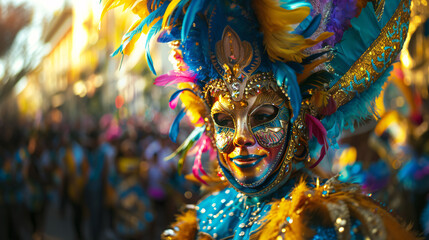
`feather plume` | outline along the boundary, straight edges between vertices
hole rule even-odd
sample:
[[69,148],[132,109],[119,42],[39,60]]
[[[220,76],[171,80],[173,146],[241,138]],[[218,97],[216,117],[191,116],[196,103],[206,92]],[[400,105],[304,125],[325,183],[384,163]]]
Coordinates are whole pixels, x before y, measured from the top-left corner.
[[[182,102],[186,109],[186,112],[187,116],[193,125],[194,124],[196,126],[200,126],[205,123],[201,121],[201,119],[209,114],[207,111],[206,105],[203,99],[202,99],[198,96],[192,91],[186,91],[179,95]],[[184,88],[188,89],[191,85],[188,83],[180,83],[178,88]]]
[[154,84],[160,86],[170,86],[170,85],[182,83],[187,82],[194,83],[195,81],[196,75],[191,72],[185,71],[181,71],[173,70],[165,74],[160,76],[155,79]]
[[[373,221],[374,218],[379,219],[381,224],[385,227],[386,239],[417,239],[409,230],[411,228],[402,226],[396,219],[372,199],[363,194],[358,185],[352,184],[342,183],[335,179],[329,179],[325,184],[313,183],[307,183],[303,180],[296,186],[290,195],[290,198],[282,198],[271,203],[272,207],[265,218],[263,219],[264,223],[257,235],[258,239],[277,239],[279,235],[284,239],[313,239],[326,237],[326,231],[322,235],[312,227],[311,223],[315,223],[319,226],[335,227],[339,212],[344,211],[348,212],[347,221],[359,221],[359,226],[355,236],[363,236],[369,238],[377,238],[370,230],[374,228]],[[349,237],[350,232],[344,230],[344,235],[337,235],[337,238],[345,237]],[[368,218],[367,214],[371,214],[372,218]],[[327,228],[322,228],[324,232]]]
[[166,28],[167,26],[168,21],[176,8],[178,5],[182,0],[172,0],[168,5],[168,6],[164,14],[162,22],[162,28]]
[[170,139],[175,143],[176,142],[179,131],[179,126],[180,122],[183,118],[185,115],[185,109],[183,108],[176,117],[172,124],[170,128],[169,135]]
[[325,85],[329,84],[331,80],[332,76],[329,72],[323,70],[314,73],[309,76],[310,77],[302,78],[305,79],[301,81],[299,85],[300,89],[300,92],[303,94],[308,91],[310,90],[317,89],[323,89]]
[[[302,203],[309,189],[304,181],[301,181],[294,189],[291,194],[292,198],[291,200],[282,199],[272,203],[272,207],[267,216],[263,220],[264,224],[259,233],[259,239],[263,240],[276,239],[280,236],[284,239],[306,239],[313,234],[312,230],[308,227],[301,214],[299,214]],[[286,231],[283,232],[283,227]]]
[[171,109],[175,109],[177,105],[179,97],[184,91],[191,91],[192,93],[192,89],[188,88],[185,88],[178,90],[172,94],[170,98],[169,103]]
[[154,25],[149,31],[146,37],[145,47],[146,53],[146,57],[147,63],[151,71],[155,76],[156,74],[156,73],[150,53],[150,49],[149,47],[152,37],[159,33],[161,30],[161,23],[160,21],[154,24]]
[[180,156],[178,163],[178,172],[181,173],[184,162],[186,158],[188,152],[201,137],[205,130],[205,126],[201,126],[203,127],[196,127],[180,146],[174,151],[171,155],[167,156],[165,160],[169,160],[175,157],[176,156]]
[[184,41],[188,35],[189,32],[196,15],[203,7],[205,3],[205,1],[203,0],[197,1],[193,0],[195,1],[191,1],[188,7],[185,15],[183,20],[181,33],[181,37],[182,41]]
[[311,37],[316,31],[319,27],[322,18],[320,13],[314,17],[312,19],[308,26],[304,29],[303,30],[301,33],[296,33],[301,35],[305,38]]
[[318,165],[325,155],[327,150],[328,150],[329,146],[327,142],[326,135],[327,137],[327,132],[322,123],[316,118],[308,114],[306,114],[306,116],[305,121],[308,129],[309,135],[309,137],[310,141],[312,137],[315,136],[318,142],[322,147],[319,158],[314,164],[310,166],[310,168],[314,168]]
[[310,13],[311,8],[311,4],[304,1],[297,1],[299,4],[284,3],[273,0],[254,0],[252,3],[253,8],[261,26],[261,30],[264,34],[264,38],[263,42],[269,56],[272,61],[290,61],[301,62],[305,55],[303,52],[304,49],[311,47],[333,35],[327,32],[320,34],[318,38],[314,40],[304,38],[308,36],[308,37],[316,31],[320,22],[320,17],[316,16],[306,27],[302,26],[298,32],[306,34],[302,35],[294,33],[292,25],[301,23],[302,21],[306,20]]
[[277,81],[277,85],[280,87],[286,88],[288,92],[288,96],[290,97],[290,101],[292,106],[293,114],[291,121],[294,122],[298,116],[300,109],[302,98],[297,80],[295,71],[286,64],[281,62],[276,62],[274,65],[274,73]]

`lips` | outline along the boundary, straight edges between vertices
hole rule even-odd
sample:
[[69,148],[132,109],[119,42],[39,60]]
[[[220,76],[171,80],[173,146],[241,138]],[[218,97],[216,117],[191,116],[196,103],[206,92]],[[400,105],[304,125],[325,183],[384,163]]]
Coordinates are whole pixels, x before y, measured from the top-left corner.
[[260,155],[251,154],[247,155],[240,155],[230,159],[237,167],[243,168],[247,168],[252,167],[258,164],[263,158],[267,156],[268,155]]

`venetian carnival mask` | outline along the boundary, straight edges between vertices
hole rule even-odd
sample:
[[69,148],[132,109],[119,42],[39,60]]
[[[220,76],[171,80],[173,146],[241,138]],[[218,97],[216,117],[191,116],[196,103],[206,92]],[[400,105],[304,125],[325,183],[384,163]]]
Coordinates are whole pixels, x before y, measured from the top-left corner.
[[227,96],[220,96],[214,104],[211,110],[211,115],[215,125],[214,135],[219,154],[220,163],[225,166],[240,185],[251,188],[259,186],[276,169],[280,162],[285,150],[287,129],[290,118],[290,113],[286,103],[286,99],[276,92],[270,91],[263,91],[259,94],[240,101],[234,102]]
[[213,138],[217,149],[220,168],[228,181],[239,190],[246,193],[259,192],[275,179],[285,155],[288,144],[289,123],[291,119],[291,114],[289,100],[276,84],[273,74],[269,72],[254,72],[261,64],[261,54],[258,47],[251,44],[245,40],[241,40],[239,36],[231,27],[227,26],[224,30],[221,39],[215,44],[216,54],[216,61],[211,62],[223,77],[219,79],[215,79],[211,85],[207,88],[206,97],[211,104],[210,114],[213,125]]

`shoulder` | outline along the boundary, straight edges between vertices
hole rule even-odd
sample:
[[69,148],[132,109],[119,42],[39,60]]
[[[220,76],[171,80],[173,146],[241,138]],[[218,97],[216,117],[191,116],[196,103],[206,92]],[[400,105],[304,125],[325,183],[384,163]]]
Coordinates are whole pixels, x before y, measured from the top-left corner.
[[412,239],[416,238],[386,210],[370,197],[367,195],[363,194],[359,186],[354,184],[341,183],[333,177],[321,185],[310,186],[306,182],[302,182],[296,186],[288,198],[281,199],[272,203],[272,207],[265,220],[265,224],[260,233],[261,239],[274,239],[278,236],[287,234],[284,239],[289,239],[292,235],[297,239],[332,239],[333,236],[338,239]]

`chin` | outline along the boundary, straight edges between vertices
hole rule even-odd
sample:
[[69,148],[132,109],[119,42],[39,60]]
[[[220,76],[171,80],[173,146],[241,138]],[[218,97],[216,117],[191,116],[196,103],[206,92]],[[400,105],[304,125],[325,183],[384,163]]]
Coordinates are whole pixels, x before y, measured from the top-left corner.
[[262,184],[263,182],[263,181],[258,183],[258,181],[262,178],[254,177],[247,177],[249,178],[244,178],[242,179],[236,178],[237,182],[241,184],[242,185],[251,185],[252,187],[256,187]]

